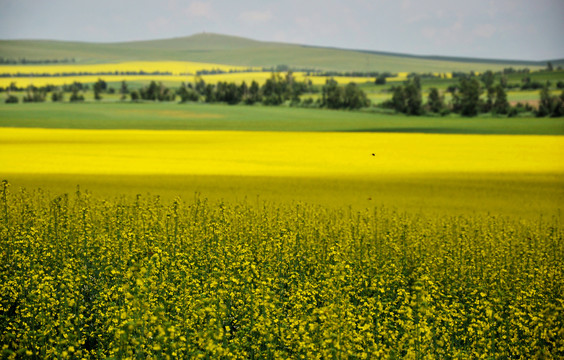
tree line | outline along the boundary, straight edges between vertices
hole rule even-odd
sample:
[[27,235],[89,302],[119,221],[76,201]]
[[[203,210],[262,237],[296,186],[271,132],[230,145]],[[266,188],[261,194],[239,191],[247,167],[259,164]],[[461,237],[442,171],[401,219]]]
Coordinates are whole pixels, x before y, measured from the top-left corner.
[[[301,96],[307,93],[318,93],[319,89],[312,84],[311,80],[297,81],[290,70],[284,75],[274,72],[261,87],[255,80],[249,85],[245,82],[238,84],[231,82],[206,83],[201,77],[197,76],[194,83],[182,83],[178,89],[167,88],[163,83],[152,81],[146,86],[139,89],[130,90],[126,82],[122,81],[119,91],[122,100],[141,101],[174,101],[179,97],[181,102],[225,103],[230,105],[241,104],[252,105],[258,103],[275,106],[287,103],[291,106],[318,107],[333,109],[357,109],[371,105],[366,95],[356,84],[352,83],[341,87],[334,79],[329,79],[321,89],[321,98],[314,102],[311,98],[302,100]],[[20,99],[9,92],[21,90],[25,91],[23,102],[42,102],[47,100],[47,93],[51,93],[51,100],[55,102],[64,101],[65,93],[71,92],[69,102],[84,101],[83,91],[88,90],[88,85],[77,82],[61,87],[49,85],[39,88],[31,85],[25,89],[18,88],[14,82],[6,89],[9,93],[6,103],[16,103]],[[114,93],[115,89],[110,88],[104,80],[100,79],[92,85],[95,100],[102,100],[104,93]]]
[[[363,90],[353,82],[341,87],[332,77],[321,88],[321,95],[315,102],[311,97],[302,99],[302,95],[316,93],[320,90],[312,84],[311,80],[297,81],[290,70],[286,75],[275,73],[261,86],[254,80],[249,86],[245,81],[240,84],[224,82],[209,84],[197,75],[193,83],[182,83],[178,89],[172,89],[154,81],[144,87],[130,91],[126,82],[122,82],[119,91],[122,100],[141,101],[174,101],[179,97],[181,102],[197,102],[253,105],[257,103],[276,106],[286,103],[292,106],[312,107],[334,109],[358,109],[370,106],[370,102]],[[480,78],[467,76],[458,78],[458,83],[446,89],[452,94],[449,104],[437,88],[430,88],[426,103],[423,102],[421,79],[417,76],[413,76],[405,83],[392,87],[392,98],[377,106],[392,109],[397,112],[416,116],[429,113],[444,115],[454,113],[469,117],[485,113],[514,116],[524,111],[534,112],[538,116],[564,116],[564,90],[560,96],[551,95],[548,82],[541,88],[539,105],[536,109],[529,105],[518,105],[513,107],[509,104],[502,78],[496,85],[494,74],[486,71]],[[83,91],[90,89],[88,85],[76,82],[61,88],[50,85],[40,88],[30,86],[25,89],[24,102],[44,102],[49,91],[53,102],[64,101],[65,93],[71,92],[69,102],[85,101]],[[101,100],[104,93],[115,93],[116,89],[110,88],[104,80],[100,79],[92,85],[95,100]],[[19,102],[19,98],[9,93],[19,90],[13,82],[6,90],[9,92],[6,102],[11,103]]]
[[[495,84],[495,79],[492,72],[486,72],[479,81],[478,77],[459,77],[458,84],[447,89],[452,95],[451,103],[447,104],[437,88],[430,88],[426,104],[423,104],[420,77],[412,77],[405,83],[392,88],[393,95],[391,99],[384,102],[379,106],[388,108],[404,114],[417,116],[427,113],[432,113],[444,115],[455,113],[468,117],[476,116],[482,113],[489,113],[502,115],[515,116],[522,111],[534,111],[537,116],[550,116],[555,117],[564,116],[564,90],[560,96],[551,96],[548,83],[544,84],[540,93],[540,102],[536,110],[529,106],[510,106],[505,89],[502,83]],[[481,95],[486,94],[485,98]]]
[[117,71],[95,72],[73,72],[51,73],[20,73],[22,72],[14,73],[4,73],[0,74],[0,77],[4,78],[19,77],[59,77],[82,76],[91,76],[114,75],[165,75],[167,76],[172,75],[172,72],[166,71],[162,71],[146,72],[141,70],[139,71]]
[[321,90],[321,98],[315,102],[310,98],[301,101],[301,96],[307,93],[316,93],[320,91],[312,84],[311,80],[299,81],[295,79],[291,71],[283,75],[274,72],[261,87],[256,81],[252,81],[249,86],[245,81],[238,85],[232,82],[219,82],[215,84],[208,84],[198,76],[194,83],[183,83],[175,92],[171,91],[162,84],[152,82],[147,86],[139,90],[131,91],[130,96],[132,101],[146,100],[161,101],[174,101],[176,96],[180,97],[181,102],[225,103],[230,105],[241,104],[252,105],[258,103],[275,106],[289,102],[290,106],[323,107],[331,109],[357,109],[368,106],[369,102],[365,93],[356,84],[351,83],[343,87],[338,85],[335,80],[329,79]]
[[23,58],[13,59],[2,57],[0,57],[0,64],[3,65],[29,64],[49,64],[70,63],[74,63],[76,62],[75,58],[67,59],[69,58],[59,59],[29,59]]

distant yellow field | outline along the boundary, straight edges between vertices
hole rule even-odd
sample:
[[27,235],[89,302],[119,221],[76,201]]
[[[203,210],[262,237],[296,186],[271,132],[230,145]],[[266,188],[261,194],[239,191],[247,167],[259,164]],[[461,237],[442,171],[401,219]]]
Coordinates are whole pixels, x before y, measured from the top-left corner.
[[[102,75],[90,76],[86,76],[38,77],[6,77],[0,78],[0,87],[8,87],[12,83],[24,88],[30,85],[41,87],[49,84],[59,86],[67,84],[71,84],[76,81],[83,83],[95,83],[99,78],[107,82],[118,82],[125,81],[129,82],[138,81],[177,82],[194,82],[194,75]],[[236,72],[230,73],[210,75],[202,75],[201,77],[205,82],[214,84],[218,82],[232,82],[240,84],[244,81],[248,83],[255,81],[262,85],[273,74],[270,72]],[[311,79],[312,83],[316,85],[323,85],[329,77],[317,76],[307,76],[306,73],[298,72],[293,75],[298,81],[302,81],[306,79]],[[361,83],[374,81],[374,78],[358,77],[336,77],[335,80],[341,84],[347,84],[351,82]]]
[[191,131],[91,130],[16,129],[7,128],[0,131],[0,171],[4,176],[11,173],[48,174],[168,174],[278,176],[345,176],[372,177],[382,175],[436,173],[564,173],[564,138],[555,136],[502,136],[346,133],[289,133],[267,132]]
[[[243,71],[249,69],[248,67],[208,63],[172,61],[136,61],[134,62],[108,63],[100,64],[71,64],[49,65],[4,65],[0,66],[0,73],[5,74],[15,74],[20,73],[29,74],[33,73],[42,74],[51,74],[74,73],[88,72],[92,73],[113,72],[138,72],[143,71],[148,73],[157,72],[169,72],[173,75],[177,75],[189,73],[194,75],[197,71],[210,70],[219,70],[227,72],[231,70],[238,71]],[[259,68],[254,68],[254,70],[259,70]]]

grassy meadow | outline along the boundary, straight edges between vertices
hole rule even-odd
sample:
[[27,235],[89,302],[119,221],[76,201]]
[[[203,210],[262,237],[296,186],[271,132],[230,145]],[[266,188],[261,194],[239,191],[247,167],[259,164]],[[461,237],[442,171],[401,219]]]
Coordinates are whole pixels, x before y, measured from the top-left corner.
[[561,118],[546,118],[524,117],[511,118],[486,115],[473,118],[464,118],[453,115],[444,117],[438,116],[406,116],[397,114],[367,111],[340,111],[317,109],[259,106],[233,106],[218,104],[136,103],[118,101],[118,94],[115,100],[105,99],[100,102],[89,101],[84,103],[50,103],[8,104],[0,103],[0,127],[75,129],[185,130],[277,131],[320,132],[381,132],[453,134],[544,135],[564,135],[564,123]]
[[[562,205],[564,201],[564,119],[534,118],[525,113],[518,116],[404,116],[373,107],[354,112],[292,107],[119,101],[120,94],[103,94],[103,101],[94,101],[89,91],[87,102],[0,104],[0,358],[11,359],[251,359],[564,359],[564,254]],[[189,38],[119,44],[84,44],[42,41],[0,41],[0,49],[22,57],[50,59],[77,58],[79,62],[59,69],[109,69],[119,65],[131,70],[149,64],[160,72],[165,59],[172,74],[150,76],[175,84],[200,67],[228,64],[223,69],[284,64],[333,70],[438,72],[496,70],[511,66],[542,66],[530,63],[417,57],[305,47],[204,34]],[[375,103],[390,98],[390,86],[360,85]],[[267,72],[210,75],[204,79],[248,79],[270,76]],[[538,91],[510,91],[509,101],[538,101]],[[442,92],[456,79],[423,79],[423,92],[438,84]],[[53,65],[40,65],[35,70],[59,72]],[[146,77],[131,81],[132,88],[146,83]],[[532,72],[533,80],[546,78],[546,72]],[[561,80],[564,72],[554,71],[550,80]],[[23,81],[71,78],[19,78]],[[509,79],[517,84],[522,73]]]

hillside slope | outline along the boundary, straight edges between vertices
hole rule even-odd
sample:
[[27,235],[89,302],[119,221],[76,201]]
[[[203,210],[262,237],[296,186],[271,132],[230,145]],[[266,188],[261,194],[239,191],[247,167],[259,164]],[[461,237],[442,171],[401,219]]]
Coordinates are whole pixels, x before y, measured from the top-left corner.
[[[148,61],[165,60],[194,61],[245,66],[273,67],[282,64],[297,68],[311,68],[323,70],[348,71],[435,72],[499,70],[507,67],[536,69],[545,66],[546,62],[513,61],[459,58],[434,56],[430,57],[359,50],[351,50],[257,41],[238,37],[206,33],[202,33],[190,36],[170,39],[117,43],[93,43],[40,40],[0,40],[0,57],[12,59],[22,58],[31,59],[75,59],[80,63],[114,62],[133,60],[144,60]],[[563,64],[564,60],[554,60],[554,65]]]

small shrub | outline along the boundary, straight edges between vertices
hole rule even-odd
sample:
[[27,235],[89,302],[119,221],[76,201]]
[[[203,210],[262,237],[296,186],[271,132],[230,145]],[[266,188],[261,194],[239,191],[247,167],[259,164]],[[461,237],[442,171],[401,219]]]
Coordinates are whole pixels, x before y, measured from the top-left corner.
[[17,103],[19,102],[19,98],[17,96],[13,95],[10,95],[6,98],[5,103]]

